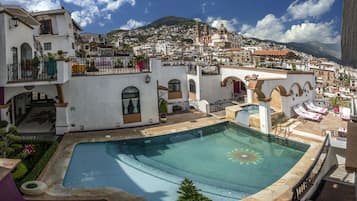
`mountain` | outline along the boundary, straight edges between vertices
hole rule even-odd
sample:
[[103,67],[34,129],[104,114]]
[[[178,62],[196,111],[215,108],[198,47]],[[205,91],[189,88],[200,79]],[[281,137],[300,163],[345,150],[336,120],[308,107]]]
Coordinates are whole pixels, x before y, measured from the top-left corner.
[[149,24],[139,28],[140,29],[150,28],[152,27],[157,28],[164,25],[168,26],[175,25],[188,25],[192,26],[196,24],[196,22],[195,20],[182,17],[171,16],[167,16],[156,20]]
[[302,43],[289,42],[291,43],[286,43],[286,46],[290,49],[291,49],[309,54],[310,54],[316,57],[320,57],[329,59],[338,63],[341,63],[341,47],[339,43],[333,44],[326,44],[315,41],[312,42]]

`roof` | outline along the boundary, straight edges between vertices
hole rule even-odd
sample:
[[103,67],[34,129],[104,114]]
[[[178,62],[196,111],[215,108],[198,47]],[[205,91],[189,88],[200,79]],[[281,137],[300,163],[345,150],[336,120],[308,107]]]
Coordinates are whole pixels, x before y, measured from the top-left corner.
[[17,159],[12,159],[0,158],[0,181],[8,175],[17,165],[21,160]]
[[288,50],[256,50],[254,54],[258,56],[286,56],[290,53],[292,52]]
[[357,172],[357,159],[356,155],[357,151],[357,136],[355,132],[357,129],[357,123],[348,123],[347,141],[346,156],[346,162],[345,166],[348,171],[352,171]]
[[243,49],[239,48],[227,48],[229,49],[225,49],[225,51],[241,51]]
[[56,9],[44,11],[35,12],[31,13],[33,17],[34,16],[37,17],[35,16],[46,15],[58,15],[63,14],[67,12],[69,12],[62,8],[60,9]]
[[33,26],[37,26],[41,24],[25,10],[22,8],[16,5],[4,5],[0,7],[0,13],[3,12],[4,12],[20,21],[27,26],[31,28],[33,28]]

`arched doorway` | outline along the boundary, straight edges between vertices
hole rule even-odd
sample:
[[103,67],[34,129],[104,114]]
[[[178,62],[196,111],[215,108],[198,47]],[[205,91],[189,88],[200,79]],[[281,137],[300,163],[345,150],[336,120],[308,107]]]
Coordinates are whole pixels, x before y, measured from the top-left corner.
[[245,98],[247,94],[246,84],[240,79],[236,77],[232,76],[225,78],[222,83],[222,87],[226,87],[230,89],[232,94],[232,99],[236,101],[244,103],[245,102]]
[[123,120],[125,124],[130,123],[141,122],[141,112],[140,93],[137,87],[131,86],[130,86],[125,88],[122,92],[122,106]]
[[32,68],[31,64],[32,60],[32,50],[31,46],[27,43],[23,43],[21,46],[21,78],[27,77],[31,77],[32,75]]
[[8,101],[9,106],[9,122],[13,125],[17,126],[19,133],[34,134],[55,133],[56,115],[55,100],[44,93],[32,91],[19,94],[13,97]]
[[190,79],[189,82],[189,99],[194,100],[196,100],[196,84],[194,80],[192,79]]

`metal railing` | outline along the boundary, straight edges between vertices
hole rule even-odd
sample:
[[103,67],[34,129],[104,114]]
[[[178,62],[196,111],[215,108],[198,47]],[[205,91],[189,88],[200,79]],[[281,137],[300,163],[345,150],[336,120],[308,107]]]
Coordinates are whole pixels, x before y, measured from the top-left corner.
[[123,58],[117,57],[96,57],[92,58],[77,58],[73,59],[72,70],[72,76],[95,75],[118,74],[138,73],[145,72],[150,72],[150,66],[149,61],[143,61],[132,65],[127,63],[126,61],[120,60]]
[[38,81],[46,81],[57,80],[57,65],[56,61],[43,61],[37,66],[35,66],[30,63],[32,62],[28,62],[21,64],[9,64],[7,65],[8,75],[8,82],[17,82]]
[[328,151],[330,146],[330,143],[329,136],[326,136],[323,146],[320,150],[315,160],[306,173],[293,188],[292,190],[293,192],[292,201],[298,201],[302,199],[303,197],[313,185],[321,171],[322,168],[327,158]]

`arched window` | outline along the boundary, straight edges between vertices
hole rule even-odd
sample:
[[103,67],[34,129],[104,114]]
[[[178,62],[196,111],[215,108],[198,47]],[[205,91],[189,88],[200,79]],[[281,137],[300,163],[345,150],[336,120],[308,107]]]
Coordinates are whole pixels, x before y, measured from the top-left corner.
[[135,87],[131,86],[126,88],[122,91],[122,103],[123,115],[134,114],[139,114],[140,112],[140,99],[139,90]]
[[32,54],[32,50],[31,46],[27,43],[23,43],[21,46],[21,66],[22,70],[30,70],[31,68]]
[[168,83],[168,92],[181,92],[180,80],[176,79],[172,79],[174,80],[170,80]]
[[189,91],[193,93],[196,93],[196,88],[195,81],[191,79],[189,81]]

